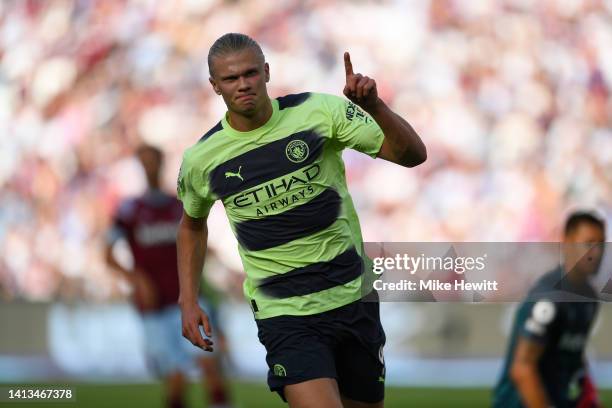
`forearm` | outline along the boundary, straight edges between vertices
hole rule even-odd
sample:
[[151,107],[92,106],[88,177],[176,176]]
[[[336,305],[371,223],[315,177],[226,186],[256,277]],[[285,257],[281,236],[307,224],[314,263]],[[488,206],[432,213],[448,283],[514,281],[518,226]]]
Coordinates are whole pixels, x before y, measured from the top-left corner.
[[133,284],[134,276],[134,272],[130,271],[125,268],[118,262],[113,254],[113,246],[109,244],[106,247],[106,261],[107,265],[111,267],[111,270],[126,280],[131,284]]
[[512,379],[516,386],[526,407],[531,408],[548,408],[552,406],[548,398],[536,366],[524,365],[518,367],[514,367],[512,371]]
[[197,303],[201,275],[204,263],[207,241],[207,229],[205,221],[197,225],[192,225],[182,219],[177,234],[177,247],[178,263],[179,285],[180,289],[179,296],[179,303],[184,304]]
[[417,133],[408,122],[394,112],[379,98],[376,103],[370,108],[367,111],[377,123],[385,135],[385,139],[379,156],[383,158],[404,166],[411,167],[421,164],[426,160],[427,156],[426,147]]

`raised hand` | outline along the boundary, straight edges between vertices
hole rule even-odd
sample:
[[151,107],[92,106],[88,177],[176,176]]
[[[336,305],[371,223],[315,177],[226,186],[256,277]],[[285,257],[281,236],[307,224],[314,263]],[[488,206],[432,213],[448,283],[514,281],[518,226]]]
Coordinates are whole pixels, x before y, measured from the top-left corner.
[[375,80],[359,73],[354,74],[349,52],[344,52],[344,61],[346,78],[346,82],[343,93],[347,98],[367,111],[375,107],[378,100],[378,94]]

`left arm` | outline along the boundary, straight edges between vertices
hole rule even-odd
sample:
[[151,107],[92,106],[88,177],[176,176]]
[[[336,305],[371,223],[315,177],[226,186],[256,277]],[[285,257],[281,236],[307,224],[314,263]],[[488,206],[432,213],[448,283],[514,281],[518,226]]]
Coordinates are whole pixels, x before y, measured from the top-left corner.
[[424,162],[427,157],[426,147],[419,136],[409,123],[390,109],[378,96],[375,81],[369,77],[354,73],[348,52],[345,52],[344,57],[346,80],[344,93],[347,98],[361,107],[374,119],[384,133],[384,141],[377,156],[384,159],[406,167],[414,167]]
[[130,270],[126,269],[118,260],[115,256],[113,250],[114,244],[121,238],[125,239],[125,233],[123,228],[119,225],[121,222],[116,217],[114,224],[108,232],[105,247],[105,259],[107,264],[111,270],[129,283],[133,290],[132,297],[137,308],[141,311],[153,310],[158,304],[158,295],[155,287],[150,277],[144,271],[139,268],[135,267]]

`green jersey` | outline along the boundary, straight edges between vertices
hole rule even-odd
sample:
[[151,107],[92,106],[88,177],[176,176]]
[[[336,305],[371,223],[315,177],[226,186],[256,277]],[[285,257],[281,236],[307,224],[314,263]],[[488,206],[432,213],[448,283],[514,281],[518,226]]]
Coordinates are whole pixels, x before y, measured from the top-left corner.
[[244,293],[252,307],[256,318],[260,319],[283,315],[309,315],[337,308],[362,298],[362,280],[371,273],[371,262],[364,254],[358,218],[347,188],[343,161],[341,156],[343,148],[352,148],[374,157],[379,151],[385,136],[376,122],[356,105],[342,98],[326,94],[302,93],[282,97],[272,100],[273,115],[262,127],[243,133],[232,128],[225,117],[184,154],[177,189],[186,213],[193,218],[205,218],[215,200],[221,200],[238,243],[238,248],[246,274]]

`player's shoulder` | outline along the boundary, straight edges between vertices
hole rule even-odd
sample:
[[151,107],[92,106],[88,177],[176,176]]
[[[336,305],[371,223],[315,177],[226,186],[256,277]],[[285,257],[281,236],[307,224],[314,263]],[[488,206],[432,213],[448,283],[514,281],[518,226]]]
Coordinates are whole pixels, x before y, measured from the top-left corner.
[[223,126],[221,121],[218,121],[214,126],[209,129],[202,135],[198,141],[192,148],[195,148],[203,144],[209,140],[214,136],[218,134],[223,131]]
[[339,106],[345,106],[348,101],[344,98],[336,95],[318,92],[303,92],[277,97],[276,99],[279,105],[279,110],[282,110],[299,107],[308,107],[314,109],[322,109],[331,110]]
[[556,269],[546,273],[536,280],[529,290],[522,303],[522,306],[527,309],[531,309],[533,305],[539,302],[545,302],[549,301],[554,302],[556,294],[555,284],[560,280],[560,272]]
[[139,197],[128,197],[121,202],[117,208],[116,213],[116,218],[124,220],[128,220],[134,217],[138,210],[141,201]]
[[175,195],[165,191],[157,189],[152,189],[147,191],[143,196],[139,198],[139,206],[142,207],[160,208],[173,207],[177,200]]
[[534,284],[529,291],[525,300],[522,305],[523,310],[530,315],[536,316],[542,322],[551,320],[564,311],[565,307],[565,303],[558,301],[562,299],[562,293],[559,289],[559,284],[563,278],[563,273],[560,268],[556,268],[541,276]]
[[357,112],[361,111],[359,107],[345,97],[331,94],[321,93],[316,96],[320,104],[333,118],[345,117],[351,121]]
[[279,110],[283,110],[297,107],[301,106],[305,104],[311,104],[316,98],[317,93],[309,92],[303,92],[299,93],[295,93],[277,97],[276,99],[278,103]]
[[336,105],[346,105],[349,101],[345,98],[341,96],[336,95],[327,93],[313,93],[313,101],[314,101],[320,104],[324,104],[328,106],[332,107]]
[[207,150],[210,145],[211,141],[219,137],[223,133],[224,129],[221,121],[218,121],[215,125],[206,131],[204,133],[198,140],[198,141],[185,150],[183,157],[183,162],[190,160],[194,156],[196,156]]
[[219,137],[223,132],[223,126],[221,121],[220,121],[205,132],[198,140],[198,141],[186,149],[183,154],[183,158],[181,168],[185,169],[191,166],[195,162],[200,162],[201,156],[206,154],[209,149],[211,141],[212,140]]
[[560,266],[555,269],[543,275],[532,287],[527,298],[533,299],[548,298],[558,303],[568,303],[574,301],[596,300],[598,296],[593,287],[589,284],[577,287],[571,283],[563,269]]
[[549,292],[554,291],[559,289],[558,285],[562,281],[563,277],[563,273],[560,268],[556,268],[541,276],[534,284],[530,290],[530,294],[537,297]]

